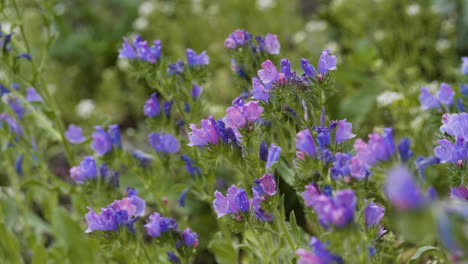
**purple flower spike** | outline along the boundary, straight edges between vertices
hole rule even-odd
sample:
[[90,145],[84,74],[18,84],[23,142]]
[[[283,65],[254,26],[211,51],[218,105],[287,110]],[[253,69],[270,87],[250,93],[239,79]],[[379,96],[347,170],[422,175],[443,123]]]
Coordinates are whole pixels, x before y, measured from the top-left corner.
[[153,93],[149,99],[146,102],[144,106],[144,115],[152,117],[158,116],[160,112],[160,106],[159,102],[157,98],[157,94],[155,93]]
[[420,207],[425,203],[425,199],[422,194],[421,191],[414,180],[412,174],[406,167],[400,166],[392,169],[387,172],[387,179],[385,187],[385,193],[387,197],[393,205],[399,209],[403,210],[407,210],[416,208]]
[[440,86],[440,88],[436,95],[440,102],[441,102],[444,104],[449,106],[450,105],[453,103],[453,99],[455,94],[451,86],[446,83],[442,83]]
[[92,149],[96,152],[97,155],[101,156],[111,151],[112,149],[112,139],[109,135],[103,128],[99,126],[95,126],[96,131],[92,133],[92,138],[93,140],[91,144]]
[[72,144],[77,144],[81,143],[85,141],[85,137],[83,136],[81,127],[70,124],[66,132],[65,131],[65,135],[68,141]]
[[281,151],[281,147],[278,146],[273,143],[270,146],[268,154],[267,162],[266,167],[268,169],[270,169],[273,164],[278,161]]
[[129,43],[127,38],[125,36],[124,38],[124,42],[121,49],[119,51],[119,58],[124,58],[133,59],[137,56],[135,51],[132,45]]
[[307,59],[301,58],[301,66],[304,71],[304,72],[307,76],[311,77],[311,78],[315,76],[316,72],[315,68],[314,67]]
[[276,194],[276,182],[274,176],[271,174],[265,174],[260,178],[255,180],[254,183],[255,184],[254,189],[261,195],[263,195],[272,196]]
[[273,215],[268,213],[263,209],[261,207],[263,200],[264,202],[264,197],[260,196],[260,194],[253,187],[252,191],[253,193],[253,197],[251,200],[252,208],[254,212],[254,215],[257,220],[265,222],[269,222],[273,220]]
[[312,157],[315,157],[316,153],[316,149],[313,137],[309,129],[306,129],[301,131],[296,134],[296,148],[301,151]]
[[326,244],[322,243],[319,239],[315,237],[311,237],[309,244],[312,248],[312,253],[304,249],[297,249],[296,254],[300,257],[297,263],[298,264],[342,264],[343,262],[341,257],[332,253],[326,249]]
[[437,99],[430,93],[426,87],[421,87],[420,91],[419,100],[421,104],[421,109],[424,110],[432,108],[436,108],[440,107],[440,105]]
[[366,208],[364,212],[365,216],[365,223],[368,228],[378,225],[382,219],[385,213],[385,208],[381,205],[371,202]]
[[189,66],[191,67],[197,65],[205,65],[209,64],[209,57],[206,53],[206,51],[204,51],[201,53],[197,55],[197,54],[194,50],[190,49],[187,49],[186,52],[187,61]]
[[168,66],[167,71],[168,75],[171,76],[176,74],[180,74],[184,72],[184,65],[185,65],[183,61],[182,60],[178,60],[177,62]]
[[461,72],[464,74],[468,74],[468,57],[462,57]]
[[259,78],[255,77],[253,77],[252,79],[252,83],[253,91],[252,89],[253,98],[259,100],[267,101],[269,98],[269,89],[266,88],[262,83]]
[[322,74],[326,74],[329,71],[335,70],[337,69],[336,64],[337,64],[336,57],[335,55],[331,55],[329,49],[325,49],[322,53],[319,59],[318,64],[318,72]]
[[458,186],[460,187],[455,187],[451,188],[450,197],[452,198],[464,200],[468,200],[468,188],[465,186]]
[[116,124],[112,124],[114,125],[109,125],[108,132],[109,135],[111,139],[113,145],[117,147],[121,147],[121,138],[119,126]]
[[121,210],[125,210],[129,216],[130,217],[140,217],[144,216],[144,214],[146,206],[146,202],[138,196],[135,194],[133,195],[129,195],[129,197],[126,197],[120,200],[116,200],[109,206],[115,209],[116,211]]
[[97,168],[95,159],[91,156],[86,156],[80,164],[81,171],[83,174],[85,178],[90,179],[95,178],[97,175]]
[[265,45],[266,51],[270,54],[279,54],[280,46],[277,35],[272,34],[268,33],[265,38]]
[[335,154],[335,161],[333,162],[333,166],[330,170],[332,178],[337,179],[340,177],[347,176],[350,174],[350,161],[352,157],[350,154],[346,153],[341,153],[339,152]]
[[452,151],[453,153],[455,148],[454,146],[451,142],[446,139],[440,139],[442,140],[438,140],[438,146],[434,148],[434,153],[436,157],[440,159],[441,163],[443,163],[453,161],[452,155]]
[[38,94],[35,88],[29,87],[26,92],[26,100],[29,102],[43,102],[43,101],[42,97]]
[[292,75],[290,61],[287,59],[282,59],[280,64],[281,72],[282,73],[283,73],[286,79],[289,79],[291,76]]
[[274,82],[278,80],[279,76],[278,70],[277,70],[275,65],[269,60],[267,60],[261,64],[262,68],[262,70],[259,70],[257,73],[264,84],[265,82],[265,84]]
[[183,231],[182,236],[183,240],[186,246],[191,247],[196,247],[198,244],[198,234],[194,232],[191,231],[190,228],[187,228]]
[[218,144],[219,136],[216,130],[215,126],[215,122],[212,116],[210,116],[209,119],[203,119],[201,122],[201,128],[199,129],[194,123],[189,126],[192,131],[188,133],[189,141],[190,141],[189,146],[203,146],[209,143],[214,144]]
[[460,137],[468,141],[468,113],[462,113],[458,114],[445,114],[442,118],[443,125],[440,127],[440,131],[444,133],[446,133],[456,138]]
[[111,208],[102,209],[101,213],[97,214],[88,206],[89,212],[85,215],[86,223],[88,227],[85,232],[90,233],[95,230],[112,231],[118,231],[119,226],[119,222],[117,218],[116,212]]
[[154,149],[158,152],[167,153],[175,153],[179,151],[180,147],[180,143],[178,139],[174,136],[170,134],[156,133],[152,133],[148,135],[149,142]]
[[357,135],[353,134],[352,133],[352,123],[348,122],[347,123],[345,118],[344,120],[342,120],[338,121],[338,126],[336,131],[335,138],[336,143],[340,143],[352,138],[353,138]]
[[304,202],[306,206],[312,207],[315,198],[321,194],[321,193],[316,183],[313,182],[306,186],[305,187],[305,191],[301,193],[301,195],[304,199]]

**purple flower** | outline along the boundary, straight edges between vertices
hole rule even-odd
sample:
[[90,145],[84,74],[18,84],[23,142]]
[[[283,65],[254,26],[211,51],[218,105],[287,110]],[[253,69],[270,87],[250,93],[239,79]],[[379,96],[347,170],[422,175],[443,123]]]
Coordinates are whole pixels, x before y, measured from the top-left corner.
[[255,180],[253,189],[254,189],[260,194],[258,195],[263,195],[272,196],[276,194],[276,182],[274,176],[271,174],[264,174],[262,177]]
[[296,134],[296,148],[301,151],[312,157],[315,157],[316,153],[316,149],[313,137],[309,129],[306,129],[301,131]]
[[149,62],[154,63],[156,62],[156,59],[158,59],[161,57],[162,45],[160,40],[155,40],[150,48],[149,54],[147,56],[147,61],[151,61]]
[[192,86],[191,95],[193,100],[197,100],[198,99],[200,95],[203,90],[203,88],[202,87],[197,85],[193,82],[192,81]]
[[72,144],[78,144],[83,142],[86,140],[82,133],[82,129],[78,126],[76,126],[72,124],[70,124],[66,132],[65,131],[65,135],[68,141]]
[[111,183],[114,187],[118,187],[119,185],[119,173],[115,171],[111,170],[109,170],[106,164],[101,164],[99,167],[99,172],[102,178],[103,179],[107,181],[105,182]]
[[240,106],[236,105],[227,108],[226,113],[225,121],[227,126],[234,128],[243,128],[246,124],[255,122],[259,117],[262,113],[264,109],[259,106],[259,101],[251,101],[247,103]]
[[280,65],[281,73],[283,73],[286,79],[289,79],[291,76],[292,75],[290,61],[287,59],[282,59]]
[[278,146],[273,143],[270,146],[268,153],[268,156],[266,166],[267,169],[270,169],[273,164],[277,162],[280,156],[281,151],[281,147]]
[[333,163],[333,167],[330,170],[332,178],[337,179],[340,177],[346,176],[350,175],[350,162],[352,157],[350,154],[346,153],[341,153],[339,152],[334,155],[335,159]]
[[146,206],[146,202],[142,199],[136,194],[129,193],[133,195],[130,195],[120,200],[116,200],[109,206],[117,210],[125,210],[129,216],[130,217],[140,217],[144,216],[144,214]]
[[425,169],[431,165],[440,163],[440,159],[434,156],[431,156],[426,158],[422,156],[419,156],[415,161],[415,166],[421,178],[424,179],[424,173]]
[[129,43],[127,38],[125,36],[124,38],[124,42],[121,49],[119,51],[119,58],[127,58],[132,59],[136,58],[137,55],[132,45]]
[[310,184],[305,186],[305,191],[301,193],[301,195],[304,199],[304,202],[306,206],[312,207],[314,203],[314,199],[321,194],[320,190],[317,185],[316,183],[312,182]]
[[235,49],[237,46],[236,42],[233,38],[229,37],[227,38],[226,38],[224,42],[224,46],[230,49]]
[[173,251],[168,251],[167,253],[169,260],[170,261],[174,263],[180,263],[180,261],[178,257],[177,257]]
[[316,193],[314,189],[314,185],[309,185],[310,187],[306,187],[306,191],[302,193],[306,205],[312,207],[317,214],[320,223],[326,227],[333,225],[339,227],[343,227],[345,226],[354,219],[354,212],[356,205],[356,198],[353,190],[349,189],[336,191],[332,197],[324,194]]
[[275,66],[269,59],[261,64],[262,68],[262,69],[257,72],[258,75],[263,83],[267,84],[268,83],[272,83],[278,80],[279,76],[279,74]]
[[364,212],[365,216],[365,223],[368,229],[369,228],[378,225],[382,219],[385,213],[385,208],[381,205],[371,202],[366,208]]
[[193,176],[197,175],[199,176],[202,174],[200,168],[197,167],[192,164],[194,163],[193,161],[187,154],[180,156],[181,160],[185,161],[185,167],[186,169],[192,177]]
[[269,98],[269,89],[266,88],[262,83],[259,78],[255,77],[253,77],[252,80],[252,85],[253,89],[252,91],[253,97],[251,97],[258,100],[267,101]]
[[439,101],[444,104],[446,105],[450,105],[453,103],[453,99],[455,94],[451,86],[446,83],[442,83],[440,86],[440,88],[436,95]]
[[140,150],[137,149],[133,151],[133,157],[134,157],[139,160],[140,163],[139,164],[140,167],[145,167],[150,163],[153,158],[151,155]]
[[111,151],[112,149],[112,139],[109,135],[103,128],[99,126],[95,126],[96,131],[92,133],[92,140],[93,138],[91,145],[92,149],[96,152],[97,155],[101,156]]
[[451,142],[446,139],[440,139],[442,140],[438,140],[438,144],[440,145],[434,148],[434,153],[437,158],[439,158],[442,163],[453,161],[452,156],[452,152],[454,152],[454,146]]
[[312,248],[312,253],[304,249],[299,249],[295,252],[300,257],[297,264],[328,264],[335,263],[342,264],[343,262],[341,257],[332,253],[326,249],[326,244],[323,244],[319,239],[315,237],[311,237],[309,244]]
[[465,107],[463,103],[463,99],[461,98],[457,98],[457,103],[456,105],[459,112],[464,112],[466,111]]
[[0,114],[0,128],[2,127],[3,123],[3,121],[7,121],[5,122],[8,124],[9,128],[11,131],[15,131],[17,134],[21,134],[21,128],[15,120],[14,118],[13,118],[9,115],[5,113],[1,113],[3,114]]
[[151,215],[150,214],[147,224],[143,226],[145,227],[149,236],[154,237],[159,237],[165,233],[172,231],[176,231],[178,226],[177,222],[172,218],[163,217],[158,213],[156,212]]
[[43,102],[43,101],[42,97],[38,94],[35,88],[29,87],[26,91],[26,100],[29,102]]
[[191,67],[197,65],[205,65],[209,64],[209,57],[206,53],[206,51],[204,51],[198,55],[197,54],[194,50],[190,49],[186,49],[186,54],[188,65]]
[[468,74],[468,57],[462,57],[461,72],[464,74]]
[[307,59],[301,58],[301,66],[304,72],[307,76],[311,77],[311,78],[315,76],[316,72],[316,71],[314,67]]
[[365,178],[369,176],[370,174],[368,165],[364,164],[358,157],[352,157],[350,160],[350,170],[351,176],[360,180]]
[[215,127],[215,122],[212,116],[210,116],[209,119],[205,119],[201,120],[201,126],[200,130],[195,124],[190,124],[189,126],[192,131],[188,133],[189,141],[190,141],[189,146],[203,146],[209,143],[214,144],[218,144],[219,136]]
[[264,197],[261,196],[255,188],[252,189],[253,194],[253,198],[251,199],[252,209],[254,213],[255,218],[260,221],[267,222],[269,222],[273,220],[273,215],[269,213],[268,212],[267,214],[265,210],[261,208],[262,202],[264,201]]
[[95,159],[91,156],[86,156],[80,164],[81,171],[85,177],[85,178],[90,179],[95,178],[97,175],[97,168]]
[[331,55],[329,49],[325,49],[322,53],[319,59],[318,64],[318,72],[322,74],[326,74],[328,71],[335,70],[337,69],[336,64],[337,64],[336,57],[335,55]]
[[461,137],[466,140],[468,140],[468,113],[461,113],[457,114],[444,114],[442,118],[442,122],[443,124],[440,128],[441,133],[446,133],[456,138]]
[[183,231],[182,236],[183,240],[186,246],[187,245],[189,247],[196,247],[198,244],[198,234],[194,232],[191,231],[190,228],[187,228]]
[[16,58],[21,59],[21,58],[26,60],[31,61],[32,59],[31,55],[29,53],[23,52],[24,53],[20,53],[19,56],[18,54]]
[[186,188],[182,191],[182,192],[178,198],[178,202],[181,207],[184,207],[185,205],[185,199],[191,187],[190,186]]
[[369,140],[367,145],[363,140],[359,139],[355,141],[354,147],[357,151],[356,157],[357,157],[364,163],[370,166],[374,164],[379,161],[388,161],[395,152],[395,147],[393,139],[393,128],[384,128],[384,133],[381,135],[377,133],[369,134]]
[[345,118],[344,120],[342,120],[338,121],[338,124],[335,136],[335,139],[336,143],[340,143],[347,140],[355,137],[355,134],[352,134],[352,123],[348,122],[347,123]]
[[247,40],[246,31],[238,29],[234,31],[230,36],[236,43],[238,45],[243,45],[246,41]]
[[163,103],[163,108],[164,112],[168,118],[171,114],[171,110],[173,103],[172,99],[171,101],[167,101]]
[[20,118],[23,118],[24,116],[24,109],[22,105],[22,101],[18,98],[14,97],[9,97],[7,100],[14,113]]
[[154,149],[158,152],[167,153],[175,153],[179,151],[180,147],[180,143],[178,139],[174,136],[170,134],[165,134],[157,132],[156,132],[148,134],[148,138],[149,142]]
[[227,214],[238,214],[239,211],[245,212],[249,212],[249,202],[247,194],[242,187],[237,188],[235,185],[232,185],[228,190],[226,197],[218,191],[214,191],[215,199],[213,202],[213,206],[219,218]]
[[279,54],[280,46],[277,35],[272,34],[268,33],[265,38],[265,45],[266,51],[270,54]]
[[451,188],[450,195],[451,198],[459,199],[464,200],[468,200],[468,188],[465,186],[458,186],[460,187],[455,187]]
[[86,177],[82,171],[80,166],[74,166],[76,167],[72,167],[69,172],[70,173],[70,177],[77,183],[79,184],[83,184],[86,180]]
[[399,143],[398,146],[398,150],[402,161],[404,162],[408,161],[408,159],[412,157],[413,153],[410,147],[411,143],[411,140],[408,138],[402,138]]
[[414,180],[412,174],[406,167],[402,166],[398,166],[393,168],[387,172],[387,180],[384,189],[387,197],[393,205],[399,209],[403,210],[407,210],[416,208],[420,207],[425,203],[425,199],[418,186]]
[[168,66],[167,71],[168,75],[171,76],[176,74],[180,74],[184,72],[184,65],[185,65],[183,61],[182,60],[178,60],[177,62]]
[[460,87],[460,93],[467,97],[468,97],[468,84],[461,84]]
[[114,125],[109,125],[108,130],[108,135],[110,136],[112,144],[117,147],[121,147],[121,138],[119,126],[116,124],[112,124]]
[[261,161],[262,160],[266,162],[268,158],[268,146],[266,142],[264,141],[262,141],[260,145],[259,156]]
[[157,98],[157,94],[155,93],[154,92],[146,102],[143,109],[144,115],[152,117],[158,116],[160,112],[160,106],[159,102]]
[[440,105],[437,99],[430,93],[426,87],[421,87],[420,91],[419,100],[421,104],[421,109],[424,110],[432,108],[436,108],[440,107]]
[[14,165],[15,170],[18,175],[23,176],[23,172],[22,165],[24,156],[23,154],[19,154],[16,159]]
[[111,208],[107,208],[103,209],[98,215],[89,207],[88,208],[89,212],[85,215],[86,223],[88,227],[85,232],[90,233],[95,230],[112,231],[118,231],[120,223],[118,217],[115,210]]

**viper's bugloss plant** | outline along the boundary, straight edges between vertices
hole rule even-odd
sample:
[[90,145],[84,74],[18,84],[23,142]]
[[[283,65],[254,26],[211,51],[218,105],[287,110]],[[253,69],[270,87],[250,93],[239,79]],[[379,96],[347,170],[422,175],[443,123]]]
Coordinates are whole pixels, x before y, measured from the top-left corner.
[[[437,121],[439,128],[427,127],[437,140],[429,138],[423,148],[413,142],[421,142],[418,133],[401,133],[412,129],[392,127],[383,119],[375,129],[362,128],[345,115],[337,119],[330,102],[342,95],[342,57],[326,46],[316,57],[290,60],[281,55],[292,45],[280,45],[282,35],[269,33],[256,36],[238,28],[218,44],[226,65],[231,64],[232,80],[237,80],[230,105],[223,105],[220,99],[212,96],[214,75],[211,49],[182,48],[183,60],[166,51],[172,47],[170,41],[155,40],[151,42],[139,35],[128,34],[112,51],[119,64],[127,66],[121,75],[145,90],[135,98],[140,119],[115,122],[112,116],[103,119],[90,116],[88,122],[63,122],[61,105],[56,102],[55,95],[62,91],[49,88],[46,72],[48,45],[42,54],[28,39],[17,0],[13,0],[9,11],[0,6],[0,13],[14,16],[11,32],[0,32],[2,73],[0,77],[0,141],[2,166],[0,196],[0,259],[13,263],[111,263],[367,263],[462,262],[468,260],[468,183],[468,116],[466,112],[468,63],[464,56],[455,76],[462,82],[457,90],[454,78],[440,85],[437,91],[426,85],[419,89],[419,103],[406,102],[404,106]],[[47,43],[54,41],[53,12],[45,3],[43,17],[47,30],[45,36]],[[125,108],[125,104],[109,101],[114,107]]]

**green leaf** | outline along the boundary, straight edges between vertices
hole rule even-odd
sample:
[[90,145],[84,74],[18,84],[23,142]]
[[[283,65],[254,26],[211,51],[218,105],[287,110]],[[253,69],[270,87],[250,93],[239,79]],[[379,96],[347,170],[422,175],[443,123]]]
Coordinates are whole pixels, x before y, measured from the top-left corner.
[[[221,233],[217,233],[214,237],[210,242],[208,246],[208,247],[214,254],[217,262],[221,264],[236,263],[237,261],[237,254],[236,249],[232,246],[232,241],[227,239],[223,239]],[[240,248],[244,245],[239,245]]]
[[417,260],[423,255],[429,252],[436,251],[440,250],[439,249],[435,247],[431,246],[423,246],[425,247],[420,247],[413,255],[408,261],[407,264],[411,264],[415,262]]
[[292,210],[289,216],[289,220],[290,226],[294,235],[295,242],[297,242],[299,236],[299,232],[295,215],[294,210]]
[[47,263],[47,260],[48,258],[46,249],[40,244],[36,244],[33,249],[32,262],[32,264],[40,264]]

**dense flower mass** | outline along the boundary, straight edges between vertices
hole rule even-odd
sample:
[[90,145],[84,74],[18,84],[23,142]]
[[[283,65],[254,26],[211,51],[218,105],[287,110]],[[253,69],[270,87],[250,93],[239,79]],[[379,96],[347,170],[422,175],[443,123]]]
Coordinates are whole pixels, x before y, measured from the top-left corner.
[[125,36],[124,38],[124,42],[121,49],[119,51],[119,58],[125,58],[135,60],[133,59],[138,59],[142,61],[146,61],[154,64],[161,57],[162,45],[160,41],[158,40],[153,41],[153,45],[151,46],[148,45],[147,41],[143,40],[140,36],[137,36],[132,45]]

